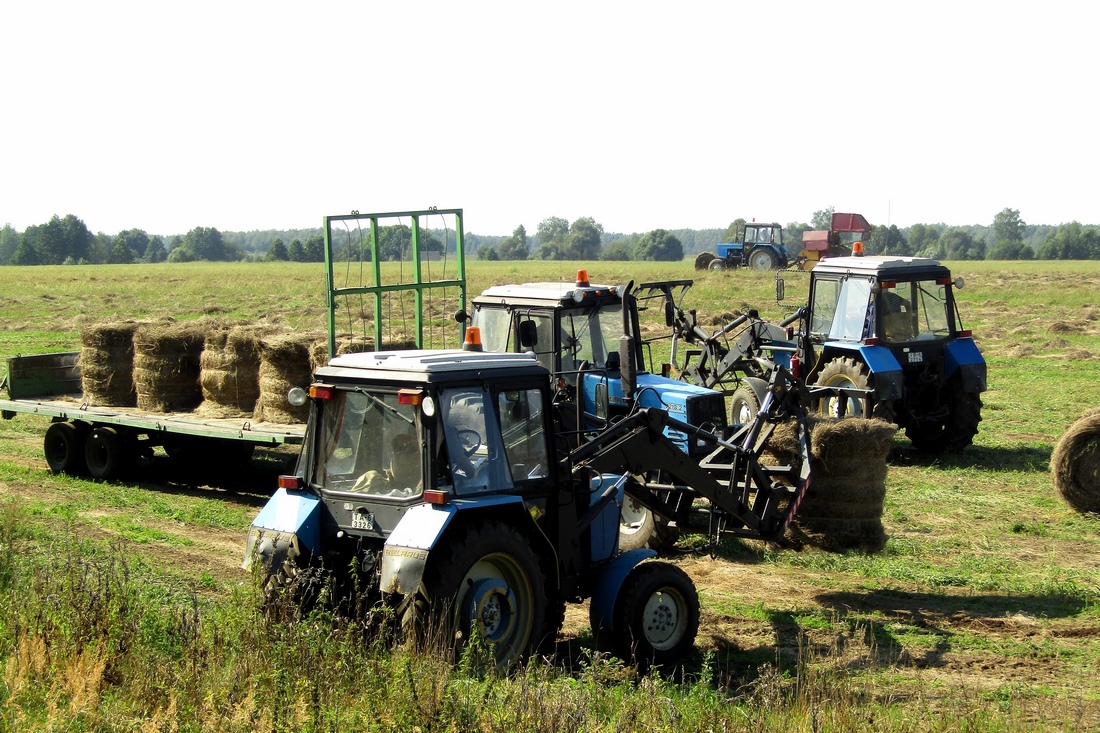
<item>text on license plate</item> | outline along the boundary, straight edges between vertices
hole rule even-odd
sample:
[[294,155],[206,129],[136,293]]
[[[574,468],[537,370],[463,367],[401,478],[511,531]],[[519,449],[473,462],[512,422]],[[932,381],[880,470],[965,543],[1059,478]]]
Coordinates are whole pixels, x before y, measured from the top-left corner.
[[366,513],[354,512],[352,515],[352,529],[374,530],[374,518],[372,514]]
[[909,352],[908,357],[908,363],[923,363],[923,352]]

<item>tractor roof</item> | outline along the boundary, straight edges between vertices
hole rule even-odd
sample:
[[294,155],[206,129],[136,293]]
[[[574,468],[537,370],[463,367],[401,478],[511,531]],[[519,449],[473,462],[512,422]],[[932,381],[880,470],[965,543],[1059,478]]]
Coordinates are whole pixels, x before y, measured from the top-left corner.
[[913,278],[946,276],[950,274],[948,268],[934,259],[921,257],[891,256],[855,256],[833,257],[824,259],[813,269],[813,273],[856,273],[884,277]]
[[475,304],[506,304],[517,305],[521,304],[575,307],[597,302],[608,303],[621,303],[620,291],[623,287],[586,283],[582,284],[570,283],[537,282],[533,283],[498,285],[489,288],[473,300]]
[[360,380],[368,378],[404,381],[455,381],[473,378],[507,377],[512,378],[535,374],[548,378],[548,371],[538,363],[532,353],[502,353],[454,350],[415,350],[368,352],[339,355],[317,371],[318,379],[337,378]]

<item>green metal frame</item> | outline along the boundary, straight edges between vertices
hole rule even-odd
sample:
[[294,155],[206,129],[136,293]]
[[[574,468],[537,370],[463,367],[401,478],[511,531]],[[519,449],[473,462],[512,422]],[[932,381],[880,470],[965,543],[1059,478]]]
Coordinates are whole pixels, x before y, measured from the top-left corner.
[[[381,314],[383,303],[383,292],[413,291],[415,306],[415,335],[417,348],[423,348],[423,298],[425,291],[453,287],[459,288],[459,308],[466,309],[466,283],[464,249],[463,209],[430,209],[424,210],[363,214],[354,211],[349,214],[324,217],[325,262],[327,274],[328,346],[330,358],[336,354],[336,324],[337,298],[359,294],[373,296],[375,312],[374,327],[374,346],[377,351],[383,339]],[[335,280],[335,262],[333,256],[332,224],[338,221],[369,221],[369,239],[373,284],[337,287]],[[454,279],[424,281],[421,256],[421,217],[455,216],[455,247],[457,275]],[[411,218],[413,282],[387,285],[382,283],[379,243],[379,220]],[[459,324],[463,331],[465,324]]]

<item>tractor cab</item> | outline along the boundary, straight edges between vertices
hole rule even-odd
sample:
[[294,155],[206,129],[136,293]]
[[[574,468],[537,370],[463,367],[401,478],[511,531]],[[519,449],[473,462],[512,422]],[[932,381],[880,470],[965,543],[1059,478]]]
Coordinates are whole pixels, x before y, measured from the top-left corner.
[[[472,325],[480,329],[484,350],[495,352],[533,352],[538,362],[551,372],[575,385],[577,372],[585,361],[592,368],[618,370],[620,361],[620,335],[624,333],[623,286],[590,284],[586,270],[580,270],[574,283],[544,282],[492,286],[473,300]],[[627,320],[633,333],[637,333],[636,314],[632,319],[628,313]],[[641,353],[635,338],[635,363],[641,363]]]

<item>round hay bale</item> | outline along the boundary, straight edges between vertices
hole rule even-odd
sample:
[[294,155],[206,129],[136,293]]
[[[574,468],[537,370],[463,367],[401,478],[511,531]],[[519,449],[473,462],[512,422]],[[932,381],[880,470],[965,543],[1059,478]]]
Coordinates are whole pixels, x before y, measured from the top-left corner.
[[80,357],[82,388],[84,399],[90,404],[108,406],[134,406],[136,402],[136,392],[133,375],[134,363],[133,336],[139,325],[135,320],[109,323],[85,325],[81,331],[82,347]]
[[312,379],[313,367],[311,357],[317,338],[315,334],[287,334],[266,337],[260,340],[259,394],[254,415],[260,422],[288,423],[305,422],[308,417],[308,404],[295,408],[287,400],[287,393],[295,386],[307,389]]
[[1052,454],[1050,468],[1055,487],[1066,503],[1080,513],[1100,513],[1100,408],[1088,411],[1071,425],[1059,441]]
[[178,412],[191,411],[202,402],[202,391],[199,383],[200,363],[207,325],[201,322],[155,323],[143,324],[134,332],[134,378],[137,394],[137,407],[152,412]]
[[200,384],[204,400],[195,412],[204,417],[229,418],[252,416],[259,398],[260,342],[263,337],[272,333],[272,328],[247,325],[215,329],[206,334],[200,365]]

